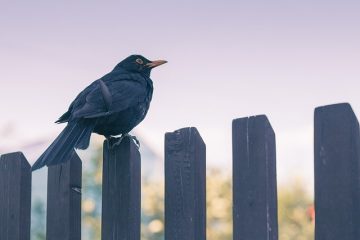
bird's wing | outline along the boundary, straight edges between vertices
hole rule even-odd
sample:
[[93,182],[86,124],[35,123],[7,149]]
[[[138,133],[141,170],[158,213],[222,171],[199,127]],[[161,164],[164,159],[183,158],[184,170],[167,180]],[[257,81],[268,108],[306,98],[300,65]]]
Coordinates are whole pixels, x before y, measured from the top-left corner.
[[81,100],[81,104],[74,104],[72,111],[71,118],[91,118],[109,115],[112,113],[121,111],[145,101],[147,95],[146,84],[144,86],[144,80],[140,79],[136,76],[132,76],[129,74],[123,74],[122,76],[118,76],[115,78],[105,78],[98,80],[91,91],[86,94]]
[[92,83],[79,93],[70,105],[67,112],[66,112],[55,122],[58,123],[62,123],[67,122],[72,118],[72,114],[76,108],[77,109],[78,109],[82,107],[86,102],[86,96],[92,91],[97,87],[95,86],[99,83],[96,81],[95,81]]
[[99,82],[100,87],[103,99],[105,103],[107,110],[109,111],[111,107],[112,103],[112,96],[111,92],[107,86],[103,81],[103,80],[100,79]]

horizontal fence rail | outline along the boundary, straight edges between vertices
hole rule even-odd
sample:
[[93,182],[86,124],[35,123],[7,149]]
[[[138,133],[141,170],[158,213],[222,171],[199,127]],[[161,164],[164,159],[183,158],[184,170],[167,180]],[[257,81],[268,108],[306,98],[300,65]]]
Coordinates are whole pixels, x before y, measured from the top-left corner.
[[[360,142],[359,123],[349,104],[337,104],[316,108],[315,113],[314,151],[315,179],[315,240],[360,240]],[[278,239],[276,161],[276,151],[275,134],[266,115],[249,117],[233,120],[232,136],[233,154],[233,240]],[[196,128],[185,128],[165,134],[165,240],[206,240],[206,146]],[[127,137],[115,144],[104,141],[102,208],[102,240],[140,240],[141,204],[141,159],[137,146],[131,138]],[[66,239],[76,240],[81,239],[81,191],[82,165],[80,159],[75,153],[67,163],[49,167],[48,174],[47,240]],[[30,240],[31,180],[31,168],[24,156],[20,152],[1,155],[0,160],[0,240]]]

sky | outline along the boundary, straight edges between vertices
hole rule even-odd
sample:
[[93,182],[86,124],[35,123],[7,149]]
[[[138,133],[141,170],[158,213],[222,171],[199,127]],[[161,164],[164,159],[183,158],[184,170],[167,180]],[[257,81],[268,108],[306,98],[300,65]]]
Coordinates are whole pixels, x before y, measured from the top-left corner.
[[[21,145],[44,139],[50,142],[64,127],[53,122],[64,112],[77,93],[93,81],[106,74],[121,60],[131,54],[138,53],[150,59],[165,59],[169,62],[151,72],[154,83],[154,96],[147,118],[136,128],[136,132],[153,145],[157,152],[163,153],[164,133],[188,126],[196,126],[207,145],[208,166],[221,166],[231,174],[231,119],[261,114],[267,114],[276,134],[278,177],[280,183],[301,177],[311,185],[313,180],[313,112],[315,107],[340,102],[350,102],[356,113],[360,110],[359,80],[360,76],[360,2],[349,0],[324,0],[236,1],[229,0],[217,1],[167,1],[163,0],[141,1],[8,1],[2,0],[0,10],[0,145],[6,146],[6,151],[22,150]],[[31,163],[37,159],[28,159]]]

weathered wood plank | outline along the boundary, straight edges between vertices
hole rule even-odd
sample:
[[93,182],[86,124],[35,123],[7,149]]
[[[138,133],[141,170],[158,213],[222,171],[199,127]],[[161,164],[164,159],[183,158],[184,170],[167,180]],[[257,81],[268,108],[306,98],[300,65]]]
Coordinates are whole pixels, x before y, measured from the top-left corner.
[[328,106],[320,107],[315,110],[315,202],[316,209],[315,211],[316,221],[315,238],[318,240],[360,240],[360,147],[359,124],[355,115],[349,104],[338,104]]
[[141,204],[141,163],[140,154],[137,147],[131,138],[124,138],[120,144],[110,149],[106,140],[104,144],[103,181],[102,198],[102,240],[118,240],[122,239],[131,240],[140,240]]
[[259,239],[278,240],[277,201],[276,161],[276,155],[275,134],[266,116],[262,115],[253,117],[236,119],[233,122],[232,138],[233,144],[233,230],[234,240],[250,240]]
[[172,133],[166,133],[165,138],[165,240],[206,240],[206,148],[204,143],[196,128],[184,128]]
[[31,203],[31,167],[22,153],[18,152],[2,155],[1,154],[0,161],[0,240],[30,240],[30,225]]
[[62,164],[48,167],[48,181],[47,204],[47,223],[46,240],[81,240],[81,198],[82,176],[82,164],[80,159],[77,154],[73,154],[72,158],[68,161]]

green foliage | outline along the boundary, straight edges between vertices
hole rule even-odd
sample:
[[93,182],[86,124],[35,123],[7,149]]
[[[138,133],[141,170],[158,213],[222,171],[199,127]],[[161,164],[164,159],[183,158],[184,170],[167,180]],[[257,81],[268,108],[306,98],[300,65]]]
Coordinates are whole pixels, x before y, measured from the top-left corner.
[[46,239],[45,232],[45,205],[43,201],[39,199],[37,199],[33,202],[32,207],[31,228],[32,236],[31,240],[44,240]]
[[102,179],[102,151],[100,146],[92,156],[88,168],[83,170],[82,195],[82,234],[84,239],[94,240],[101,239],[101,219]]
[[161,182],[156,183],[146,180],[144,180],[142,184],[142,212],[141,219],[142,217],[141,229],[141,233],[142,239],[147,240],[159,240],[163,239],[164,231],[164,184]]
[[278,215],[280,229],[279,234],[279,239],[286,240],[309,240],[314,239],[314,220],[311,215],[313,210],[312,200],[309,196],[304,187],[300,182],[295,182],[282,188],[281,187],[278,196],[278,209],[279,217]]
[[212,240],[222,239],[223,240],[232,240],[232,191],[231,176],[218,169],[211,169],[207,174],[207,197],[206,195],[207,201],[206,200],[207,208],[207,239]]

